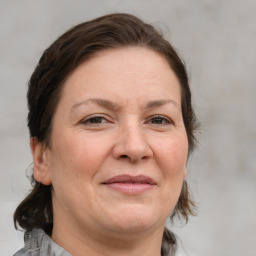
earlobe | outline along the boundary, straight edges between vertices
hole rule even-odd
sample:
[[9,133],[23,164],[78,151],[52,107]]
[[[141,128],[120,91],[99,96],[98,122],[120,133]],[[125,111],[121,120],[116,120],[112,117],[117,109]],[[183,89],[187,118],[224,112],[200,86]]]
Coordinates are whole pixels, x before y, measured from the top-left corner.
[[45,185],[50,185],[51,183],[51,181],[49,169],[49,165],[47,155],[47,148],[44,144],[44,143],[38,141],[36,137],[32,137],[30,140],[30,145],[33,157],[33,172],[35,180]]

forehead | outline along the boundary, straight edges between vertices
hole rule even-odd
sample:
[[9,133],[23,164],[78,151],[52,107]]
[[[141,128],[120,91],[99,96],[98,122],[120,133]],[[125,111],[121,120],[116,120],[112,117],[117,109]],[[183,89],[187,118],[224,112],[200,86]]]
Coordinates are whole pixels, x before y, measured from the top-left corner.
[[137,73],[147,73],[147,75],[154,74],[157,69],[161,69],[163,72],[170,73],[168,72],[174,73],[169,64],[166,58],[161,54],[151,49],[144,47],[122,47],[120,48],[103,50],[95,54],[88,60],[81,64],[75,71],[80,68],[82,69],[86,65],[89,72],[89,69],[97,69],[97,70],[102,73],[114,74],[119,73],[130,73],[128,72]]
[[167,94],[172,94],[172,96],[180,98],[180,87],[178,79],[165,58],[160,54],[150,49],[139,47],[131,47],[127,48],[115,49],[101,51],[90,58],[78,66],[67,79],[64,85],[63,94],[67,97],[73,97],[75,94],[85,98],[88,94],[94,94],[89,97],[105,96],[111,92],[114,96],[127,96],[128,98],[132,98],[153,93],[157,97],[161,97]]

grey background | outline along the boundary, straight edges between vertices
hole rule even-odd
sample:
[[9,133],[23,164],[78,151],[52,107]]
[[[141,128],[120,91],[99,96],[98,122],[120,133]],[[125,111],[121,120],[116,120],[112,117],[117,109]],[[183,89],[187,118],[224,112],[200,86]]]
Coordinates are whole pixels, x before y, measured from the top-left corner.
[[0,114],[1,118],[0,135],[0,154],[1,160],[0,183],[0,255],[11,255],[23,245],[22,233],[15,231],[12,222],[12,215],[15,208],[30,188],[24,172],[31,162],[26,123],[26,94],[27,82],[43,50],[58,36],[71,26],[83,21],[111,12],[128,12],[138,16],[160,28],[176,47],[185,60],[191,77],[191,83],[196,111],[201,122],[201,130],[198,135],[199,146],[189,163],[189,182],[200,207],[198,217],[193,217],[185,227],[182,223],[176,223],[174,229],[191,249],[202,256],[243,255],[256,256],[256,184],[256,162],[255,158],[256,148],[256,123],[255,119],[256,105],[255,97],[256,89],[256,1],[252,0],[157,0],[107,0],[90,1],[46,0],[42,1],[28,0],[0,0]]

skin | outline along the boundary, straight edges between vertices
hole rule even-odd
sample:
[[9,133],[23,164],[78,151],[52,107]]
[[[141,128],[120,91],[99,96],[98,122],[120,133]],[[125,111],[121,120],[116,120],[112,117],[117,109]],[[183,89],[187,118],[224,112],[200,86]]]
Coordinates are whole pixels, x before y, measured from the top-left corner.
[[[176,205],[181,189],[183,181],[187,174],[186,169],[186,164],[188,152],[188,142],[181,111],[181,96],[180,85],[176,76],[163,56],[151,50],[143,48],[130,47],[119,49],[109,50],[98,53],[75,69],[65,82],[61,98],[54,115],[51,137],[50,148],[32,138],[31,145],[34,161],[34,175],[36,180],[46,185],[52,184],[52,193],[54,220],[52,239],[74,256],[83,255],[160,255],[161,241],[166,219]],[[143,175],[151,178],[155,182],[150,189],[139,193],[130,193],[116,190],[104,184],[107,179],[124,174],[134,176]]]

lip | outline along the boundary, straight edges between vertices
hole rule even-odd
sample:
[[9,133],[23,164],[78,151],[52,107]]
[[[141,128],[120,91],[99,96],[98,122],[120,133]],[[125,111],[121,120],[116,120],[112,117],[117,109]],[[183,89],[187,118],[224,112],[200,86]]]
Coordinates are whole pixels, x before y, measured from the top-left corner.
[[144,193],[152,189],[157,185],[155,181],[151,178],[147,176],[143,175],[134,176],[128,175],[119,175],[111,178],[101,183],[111,189],[127,194],[133,195],[140,194]]

